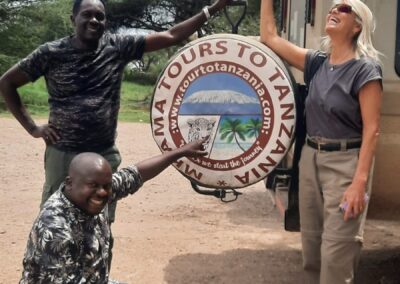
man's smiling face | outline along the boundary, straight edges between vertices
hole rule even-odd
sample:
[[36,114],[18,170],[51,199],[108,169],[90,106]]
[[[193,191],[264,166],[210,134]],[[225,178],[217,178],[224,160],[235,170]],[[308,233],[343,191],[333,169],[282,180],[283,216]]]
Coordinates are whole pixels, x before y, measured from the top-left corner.
[[99,155],[92,153],[88,153],[78,159],[78,162],[71,163],[69,175],[66,180],[66,185],[64,193],[67,198],[76,206],[89,215],[96,215],[101,212],[111,197],[112,191],[111,187],[112,181],[112,173],[111,168],[107,161]]
[[72,21],[74,25],[77,38],[82,42],[87,43],[97,43],[103,34],[104,33],[106,21],[105,8],[102,2],[98,0],[83,0],[76,14],[72,15]]

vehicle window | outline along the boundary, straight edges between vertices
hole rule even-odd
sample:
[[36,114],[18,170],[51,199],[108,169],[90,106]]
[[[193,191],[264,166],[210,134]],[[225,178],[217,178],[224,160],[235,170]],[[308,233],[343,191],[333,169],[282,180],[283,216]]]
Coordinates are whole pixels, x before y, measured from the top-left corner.
[[295,1],[291,1],[290,6],[290,12],[289,35],[289,41],[301,47],[305,47],[305,38],[306,10],[307,0],[297,0]]
[[308,0],[307,7],[307,24],[311,24],[309,25],[314,26],[315,22],[315,16],[316,0]]

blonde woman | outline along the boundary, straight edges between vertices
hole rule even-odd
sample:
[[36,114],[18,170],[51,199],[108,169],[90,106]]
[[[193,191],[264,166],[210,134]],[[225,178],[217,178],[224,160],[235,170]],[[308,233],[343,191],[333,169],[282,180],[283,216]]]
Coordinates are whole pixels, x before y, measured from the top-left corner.
[[[299,47],[282,38],[278,35],[274,19],[272,0],[262,0],[260,26],[261,41],[291,65],[304,72],[304,78],[309,90],[305,106],[307,137],[301,156],[299,181],[300,216],[303,256],[303,265],[305,272],[305,283],[327,283],[331,284],[354,283],[354,277],[360,255],[367,204],[364,198],[370,189],[369,178],[379,133],[380,108],[382,97],[382,72],[378,58],[379,52],[373,47],[371,38],[374,28],[374,20],[370,9],[362,2],[358,0],[335,1],[327,14],[325,28],[326,36],[323,40],[321,50],[310,50]],[[343,213],[338,207],[345,204],[346,208]],[[314,69],[318,70],[312,78],[310,74]]]

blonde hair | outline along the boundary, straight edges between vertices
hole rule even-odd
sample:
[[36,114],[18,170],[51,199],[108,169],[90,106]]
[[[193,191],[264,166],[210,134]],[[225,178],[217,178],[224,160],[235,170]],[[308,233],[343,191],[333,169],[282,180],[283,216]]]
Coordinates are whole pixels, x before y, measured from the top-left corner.
[[[372,37],[375,30],[375,22],[374,17],[371,11],[366,4],[359,0],[347,0],[346,3],[350,5],[356,15],[356,19],[357,23],[361,26],[361,31],[357,34],[355,36],[353,40],[354,48],[356,53],[356,57],[358,58],[366,56],[374,59],[380,63],[379,56],[383,54],[375,49],[372,42]],[[321,47],[324,52],[330,53],[331,47],[331,40],[329,36],[324,36],[322,39]],[[343,3],[343,1],[335,0],[333,4]]]

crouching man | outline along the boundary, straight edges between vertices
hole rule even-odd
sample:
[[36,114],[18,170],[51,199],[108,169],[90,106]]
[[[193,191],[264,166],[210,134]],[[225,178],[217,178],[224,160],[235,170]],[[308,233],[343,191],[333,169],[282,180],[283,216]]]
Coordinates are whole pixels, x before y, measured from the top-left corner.
[[69,168],[69,174],[59,189],[47,200],[34,223],[30,233],[26,251],[23,262],[24,269],[20,283],[108,283],[109,271],[108,266],[110,231],[107,213],[107,204],[112,201],[120,199],[134,193],[141,187],[143,183],[157,175],[178,159],[185,156],[192,157],[206,156],[203,146],[204,140],[197,140],[171,151],[145,160],[135,165],[124,168],[113,174],[109,163],[101,156],[95,153],[83,153],[76,156],[72,161]]

